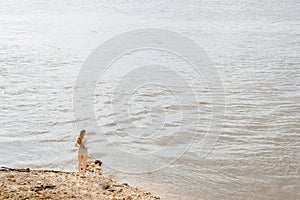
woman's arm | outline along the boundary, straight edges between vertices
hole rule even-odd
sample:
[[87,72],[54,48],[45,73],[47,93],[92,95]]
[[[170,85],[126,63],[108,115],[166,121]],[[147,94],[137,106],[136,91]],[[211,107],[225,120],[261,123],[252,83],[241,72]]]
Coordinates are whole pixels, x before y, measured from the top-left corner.
[[86,149],[88,149],[87,142],[86,138],[85,140],[84,138],[84,143],[83,147]]
[[74,147],[79,147],[79,144],[77,142],[77,137],[74,144],[76,146]]

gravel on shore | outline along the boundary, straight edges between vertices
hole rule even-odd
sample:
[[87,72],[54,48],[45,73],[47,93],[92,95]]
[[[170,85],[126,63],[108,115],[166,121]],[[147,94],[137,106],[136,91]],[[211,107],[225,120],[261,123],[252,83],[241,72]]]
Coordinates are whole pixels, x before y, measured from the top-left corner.
[[78,174],[74,172],[68,172],[48,170],[13,169],[2,167],[0,170],[0,199],[15,199],[19,200],[32,199],[52,199],[56,200],[67,199],[80,199],[115,200],[136,200],[140,199],[147,200],[155,200],[160,199],[160,197],[154,196],[152,194],[130,186],[126,183],[118,183],[110,178],[104,177],[101,173],[101,168],[92,163],[89,163],[88,174],[84,176]]

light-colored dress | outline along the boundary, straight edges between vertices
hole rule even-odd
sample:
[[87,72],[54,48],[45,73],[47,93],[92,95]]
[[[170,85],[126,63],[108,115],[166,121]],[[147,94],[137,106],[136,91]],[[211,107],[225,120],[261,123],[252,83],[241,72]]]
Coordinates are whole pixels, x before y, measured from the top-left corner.
[[79,145],[78,154],[79,155],[87,156],[88,154],[87,148],[84,147],[87,147],[87,140],[88,139],[84,138],[82,139],[82,143]]

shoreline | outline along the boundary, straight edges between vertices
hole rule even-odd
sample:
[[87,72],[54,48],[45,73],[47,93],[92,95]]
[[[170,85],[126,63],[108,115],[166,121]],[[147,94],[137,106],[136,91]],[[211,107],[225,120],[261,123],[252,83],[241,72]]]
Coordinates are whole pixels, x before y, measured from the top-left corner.
[[26,169],[18,169],[2,167],[0,169],[0,199],[16,199],[20,200],[31,199],[52,199],[56,200],[65,199],[86,199],[121,200],[135,200],[139,199],[148,200],[157,200],[161,198],[150,193],[131,186],[126,183],[119,183],[102,175],[100,166],[96,166],[94,162],[90,162],[85,176],[79,175],[75,172],[70,172],[51,170],[32,170],[28,168]]

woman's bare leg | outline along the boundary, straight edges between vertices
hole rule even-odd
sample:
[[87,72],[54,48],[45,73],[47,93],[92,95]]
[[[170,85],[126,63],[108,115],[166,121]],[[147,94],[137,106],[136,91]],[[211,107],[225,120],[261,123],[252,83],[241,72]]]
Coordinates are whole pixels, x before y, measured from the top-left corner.
[[78,155],[78,170],[79,174],[81,171],[81,167],[83,159],[83,156],[82,155]]
[[86,170],[87,164],[87,156],[82,156],[83,158],[83,173],[84,175]]

